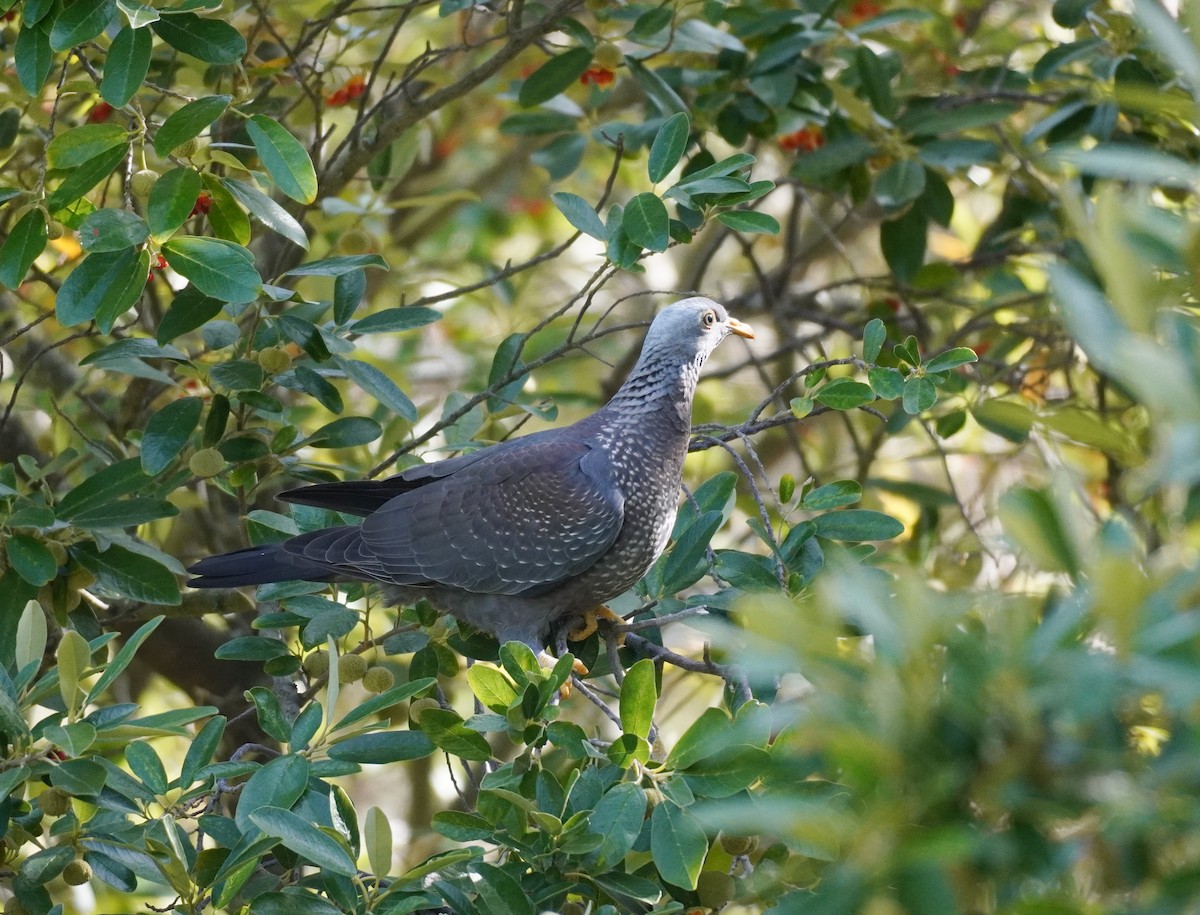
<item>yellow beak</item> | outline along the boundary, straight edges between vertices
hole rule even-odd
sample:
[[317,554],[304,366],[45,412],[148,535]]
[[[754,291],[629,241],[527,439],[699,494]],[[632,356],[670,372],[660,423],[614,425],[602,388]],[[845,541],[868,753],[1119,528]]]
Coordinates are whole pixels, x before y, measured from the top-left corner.
[[749,325],[731,317],[726,320],[726,325],[730,333],[749,339],[755,339],[755,333]]

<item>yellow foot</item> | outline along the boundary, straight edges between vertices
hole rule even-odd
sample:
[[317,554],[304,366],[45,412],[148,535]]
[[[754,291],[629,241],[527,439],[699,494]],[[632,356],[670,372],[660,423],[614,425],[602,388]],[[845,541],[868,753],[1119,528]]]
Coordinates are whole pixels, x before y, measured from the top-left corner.
[[[583,641],[597,630],[600,618],[614,624],[624,624],[624,619],[604,605],[600,605],[595,608],[583,614],[579,626],[567,633],[567,638],[571,641]],[[623,643],[623,634],[619,643]]]
[[[540,665],[545,668],[554,668],[559,659],[547,651],[543,650],[537,654],[537,658]],[[575,674],[581,676],[585,676],[589,671],[582,661],[575,657],[573,662],[572,669]]]

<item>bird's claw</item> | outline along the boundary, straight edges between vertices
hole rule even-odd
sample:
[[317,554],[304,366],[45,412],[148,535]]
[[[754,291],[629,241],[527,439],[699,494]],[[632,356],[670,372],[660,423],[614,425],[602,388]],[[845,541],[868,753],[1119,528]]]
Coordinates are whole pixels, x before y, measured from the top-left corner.
[[[583,641],[598,630],[600,619],[615,625],[624,624],[625,620],[606,606],[600,605],[595,608],[583,614],[578,626],[567,633],[567,638],[571,641]],[[619,633],[617,645],[623,645],[624,639],[624,633]]]

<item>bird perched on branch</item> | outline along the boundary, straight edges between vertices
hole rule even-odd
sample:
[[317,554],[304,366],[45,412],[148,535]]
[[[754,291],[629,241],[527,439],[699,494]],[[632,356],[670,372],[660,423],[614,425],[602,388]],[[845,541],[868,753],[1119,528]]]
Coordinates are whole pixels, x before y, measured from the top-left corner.
[[381,582],[389,599],[401,604],[423,599],[504,641],[519,640],[538,650],[555,622],[603,610],[602,604],[633,586],[663,551],[674,522],[690,429],[692,402],[701,366],[727,334],[753,338],[752,330],[711,299],[692,296],[663,309],[652,322],[639,359],[627,380],[603,408],[571,426],[539,432],[446,460],[414,467],[387,479],[316,484],[281,493],[281,500],[365,516],[361,524],[323,529],[275,543],[207,558],[191,566],[193,588],[223,588],[290,580]]

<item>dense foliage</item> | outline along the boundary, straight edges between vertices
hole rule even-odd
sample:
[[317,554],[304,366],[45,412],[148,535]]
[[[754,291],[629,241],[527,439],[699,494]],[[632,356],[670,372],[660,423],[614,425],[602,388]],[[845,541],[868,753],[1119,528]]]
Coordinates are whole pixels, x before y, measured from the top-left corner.
[[[0,893],[7,915],[68,910],[284,913],[757,911],[841,913],[1185,911],[1200,903],[1200,611],[1195,532],[1200,512],[1200,331],[1195,310],[1200,9],[1061,0],[1044,10],[998,0],[639,3],[260,3],[29,0],[4,4],[0,150]],[[375,475],[586,415],[620,384],[654,308],[692,290],[721,299],[759,338],[725,343],[699,388],[688,486],[669,550],[615,607],[627,620],[570,643],[554,668],[422,606],[388,608],[371,589],[288,582],[246,594],[187,591],[182,567],[198,557],[347,520],[304,506],[282,514],[271,495],[299,482]]]

